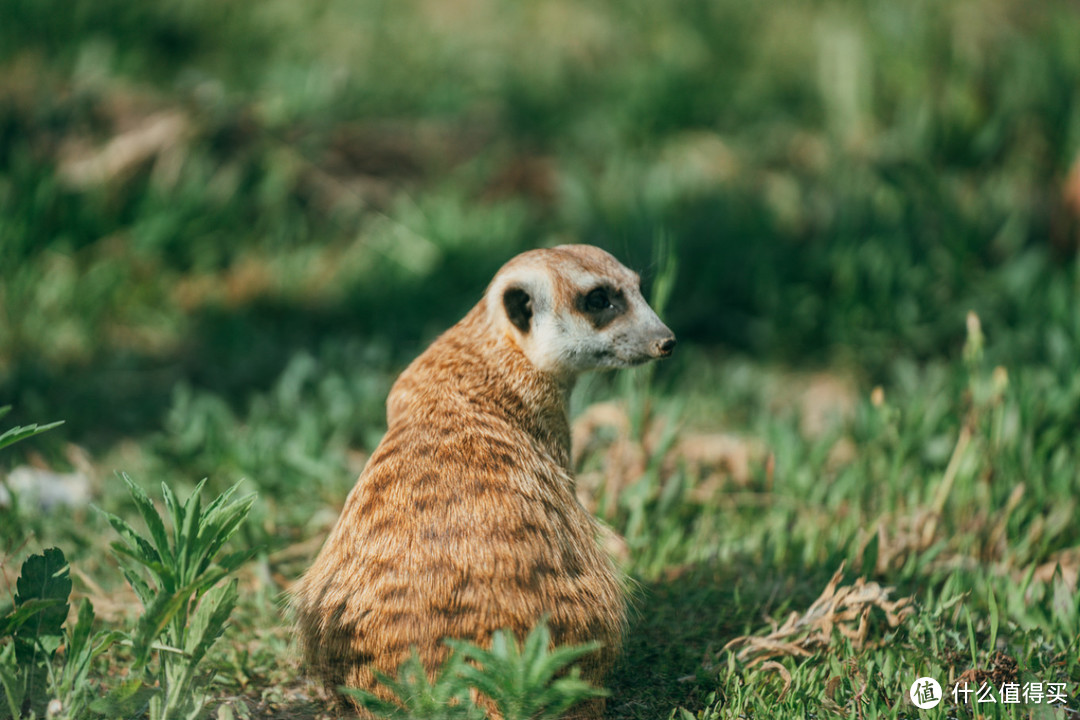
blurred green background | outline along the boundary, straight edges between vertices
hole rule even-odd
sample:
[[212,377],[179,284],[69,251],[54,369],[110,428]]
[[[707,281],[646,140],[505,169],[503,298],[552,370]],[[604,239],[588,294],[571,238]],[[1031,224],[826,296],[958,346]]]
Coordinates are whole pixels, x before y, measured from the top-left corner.
[[66,418],[68,439],[97,447],[162,429],[180,383],[239,407],[253,389],[266,389],[299,354],[333,365],[396,368],[475,302],[496,267],[521,249],[568,240],[603,245],[649,278],[658,237],[674,247],[679,273],[666,318],[687,346],[717,347],[801,367],[840,362],[872,382],[899,356],[922,360],[958,353],[966,311],[975,310],[994,339],[995,362],[1034,363],[1068,380],[1080,364],[1078,278],[1080,17],[1071,1],[825,2],[464,0],[435,2],[3,0],[0,12],[0,398],[15,405],[15,420]]
[[[639,467],[587,452],[578,469],[610,478],[595,507],[629,542],[628,573],[650,584],[625,667],[614,678],[619,717],[657,717],[678,703],[696,710],[743,680],[685,682],[732,634],[757,628],[765,614],[814,599],[843,558],[927,600],[934,643],[959,637],[947,592],[967,592],[977,631],[993,616],[984,654],[995,650],[998,599],[1025,668],[1076,674],[1080,609],[1016,589],[1064,557],[1079,565],[1076,501],[1080,488],[1080,10],[1074,0],[653,0],[0,0],[0,405],[14,405],[8,425],[65,420],[65,425],[11,450],[0,462],[82,473],[95,502],[119,512],[127,501],[112,471],[188,486],[205,475],[218,490],[242,476],[261,494],[242,540],[260,551],[244,615],[219,666],[241,692],[274,684],[289,631],[263,649],[236,649],[279,620],[275,598],[306,565],[384,427],[384,398],[398,370],[477,301],[497,267],[522,249],[567,242],[600,244],[643,275],[647,295],[664,276],[673,281],[661,314],[681,340],[674,359],[631,381],[592,380],[579,393],[575,413],[597,399],[621,398],[629,408]],[[107,588],[106,527],[86,507],[50,513],[25,502],[0,508],[0,548],[6,558],[54,541]],[[691,451],[701,429],[740,434],[717,484]],[[842,422],[813,426],[802,403],[807,376]],[[901,659],[883,660],[898,688],[927,645],[915,629]],[[650,440],[646,397],[658,397],[661,441]],[[856,704],[867,683],[844,675]],[[981,321],[981,334],[965,328],[971,310]]]

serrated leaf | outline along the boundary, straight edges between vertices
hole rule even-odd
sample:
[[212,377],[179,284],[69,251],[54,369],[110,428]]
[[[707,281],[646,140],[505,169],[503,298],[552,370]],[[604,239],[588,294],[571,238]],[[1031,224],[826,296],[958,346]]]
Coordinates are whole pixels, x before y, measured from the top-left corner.
[[226,572],[231,572],[237,569],[252,559],[259,549],[253,548],[235,552],[225,556],[218,561],[218,566]]
[[401,720],[479,720],[486,717],[485,713],[472,702],[467,685],[462,682],[459,672],[462,664],[453,654],[442,667],[432,683],[429,679],[425,669],[414,649],[409,659],[400,666],[396,678],[375,671],[376,680],[383,685],[398,699],[397,703],[388,702],[367,691],[341,687],[342,693],[354,698],[360,706],[383,718],[397,718]]
[[117,719],[138,717],[150,698],[159,693],[159,689],[145,685],[139,678],[132,678],[119,686],[105,696],[97,699],[90,703],[89,707],[91,711],[110,719]]
[[132,498],[151,535],[160,558],[170,554],[170,549],[167,533],[162,519],[149,497],[142,488],[132,481],[128,474],[124,473],[120,475],[128,488],[129,494]]
[[133,642],[136,653],[135,667],[143,667],[148,662],[154,641],[160,636],[170,621],[186,606],[195,587],[190,585],[173,593],[161,593],[152,602],[138,622]]
[[218,510],[226,504],[239,488],[244,480],[240,480],[222,493],[206,507],[204,514],[207,524],[213,521],[211,519]]
[[[96,508],[104,515],[109,523],[125,542],[132,552],[130,556],[144,564],[158,562],[162,559],[155,548],[138,534],[127,522],[112,513]],[[117,548],[114,543],[114,550]]]
[[[113,544],[125,575],[146,608],[130,640],[135,653],[135,665],[153,676],[161,692],[150,698],[148,713],[151,720],[201,718],[206,697],[201,689],[209,678],[197,672],[197,667],[224,630],[237,599],[237,581],[221,587],[214,586],[253,554],[249,551],[230,554],[213,564],[221,547],[243,523],[255,498],[251,495],[235,502],[236,484],[203,508],[201,494],[207,480],[200,481],[182,506],[167,483],[161,484],[165,508],[172,521],[171,544],[164,520],[150,500],[127,476],[123,476],[159,551],[158,558],[143,557],[144,540],[122,522],[113,525],[128,546]],[[162,586],[156,587],[143,576],[153,576]]]
[[144,608],[148,608],[153,601],[157,594],[149,585],[138,573],[136,569],[122,563],[121,566],[121,571],[128,583],[132,587]]
[[207,514],[204,519],[204,524],[207,528],[206,532],[200,531],[200,543],[204,545],[200,557],[200,571],[209,561],[236,532],[245,520],[256,498],[254,493],[238,500],[232,505],[220,508],[214,514],[214,518]]
[[11,428],[0,435],[0,449],[47,431],[63,424],[63,420],[43,425],[38,425],[34,424],[26,426],[18,426]]
[[163,482],[162,487],[163,498],[167,509],[171,517],[173,528],[173,551],[174,557],[180,545],[180,533],[183,522],[183,520],[177,499],[171,488],[168,484]]
[[83,652],[90,637],[94,620],[93,606],[87,598],[83,598],[79,608],[76,624],[69,634],[66,651],[67,661]]
[[506,720],[525,718],[555,718],[577,703],[587,699],[606,695],[607,691],[593,687],[580,678],[577,668],[572,669],[569,676],[556,677],[576,660],[600,647],[599,642],[550,649],[550,632],[542,621],[520,645],[509,631],[499,631],[493,635],[490,650],[462,641],[448,640],[447,644],[458,652],[463,659],[471,662],[462,666],[460,673],[465,682],[492,700]]
[[[123,564],[135,570],[138,565],[151,573],[163,592],[172,592],[179,583],[172,569],[159,560],[148,560],[138,551],[119,543],[114,542],[110,546],[116,556]],[[134,560],[137,566],[133,566],[129,563],[123,563],[124,557]]]
[[93,607],[89,600],[84,598],[80,606],[77,622],[68,639],[60,686],[61,693],[65,698],[64,707],[77,706],[74,697],[88,692],[87,680],[92,661],[125,636],[118,631],[92,633],[94,618]]
[[237,582],[234,578],[230,583],[213,589],[205,594],[191,617],[185,649],[193,664],[197,664],[222,633],[230,615],[236,604],[237,594]]
[[183,582],[188,582],[193,578],[192,561],[196,555],[199,525],[201,517],[201,491],[207,481],[205,479],[200,481],[183,506],[182,515],[182,526],[177,547],[177,568]]

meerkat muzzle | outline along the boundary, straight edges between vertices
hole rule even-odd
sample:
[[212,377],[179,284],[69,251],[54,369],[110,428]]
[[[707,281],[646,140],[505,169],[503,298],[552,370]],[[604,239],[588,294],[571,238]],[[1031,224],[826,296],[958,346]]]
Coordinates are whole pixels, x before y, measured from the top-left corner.
[[652,353],[654,357],[661,358],[668,357],[672,354],[677,342],[676,338],[673,335],[654,342],[652,349]]

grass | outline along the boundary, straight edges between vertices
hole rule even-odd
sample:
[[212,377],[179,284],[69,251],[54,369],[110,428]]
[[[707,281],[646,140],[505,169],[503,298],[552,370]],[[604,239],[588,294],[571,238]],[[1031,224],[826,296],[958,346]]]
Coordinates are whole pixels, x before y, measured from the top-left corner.
[[[608,686],[610,718],[964,716],[950,701],[924,712],[903,701],[916,676],[994,684],[1065,683],[1065,715],[1044,704],[977,706],[985,716],[1068,717],[1080,711],[1080,530],[1080,374],[1080,104],[1068,89],[1080,83],[1080,15],[1067,0],[914,3],[616,2],[283,2],[65,3],[0,0],[0,374],[0,403],[12,406],[0,456],[0,572],[12,607],[23,561],[58,546],[70,565],[72,609],[63,631],[129,632],[138,626],[140,602],[107,549],[116,532],[88,501],[128,524],[144,516],[117,471],[187,498],[202,477],[213,496],[242,479],[258,496],[227,548],[252,556],[237,572],[236,609],[200,665],[212,717],[331,717],[334,713],[301,679],[280,597],[311,559],[384,427],[383,400],[397,372],[433,337],[467,311],[501,262],[524,248],[573,240],[603,245],[637,270],[681,342],[675,358],[659,367],[584,380],[574,396],[577,473],[585,504],[626,539],[617,555],[635,584],[632,629]],[[65,697],[105,698],[150,662],[120,642],[94,656]],[[772,654],[762,639],[785,628],[784,653]],[[830,606],[833,599],[859,587],[863,604]]]

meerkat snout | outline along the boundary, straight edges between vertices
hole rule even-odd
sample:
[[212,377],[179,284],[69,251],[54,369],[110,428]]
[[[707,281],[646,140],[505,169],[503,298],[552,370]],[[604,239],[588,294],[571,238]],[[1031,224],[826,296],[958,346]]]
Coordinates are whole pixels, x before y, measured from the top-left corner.
[[667,357],[671,355],[677,343],[677,341],[673,334],[671,336],[656,342],[654,346],[656,357]]

